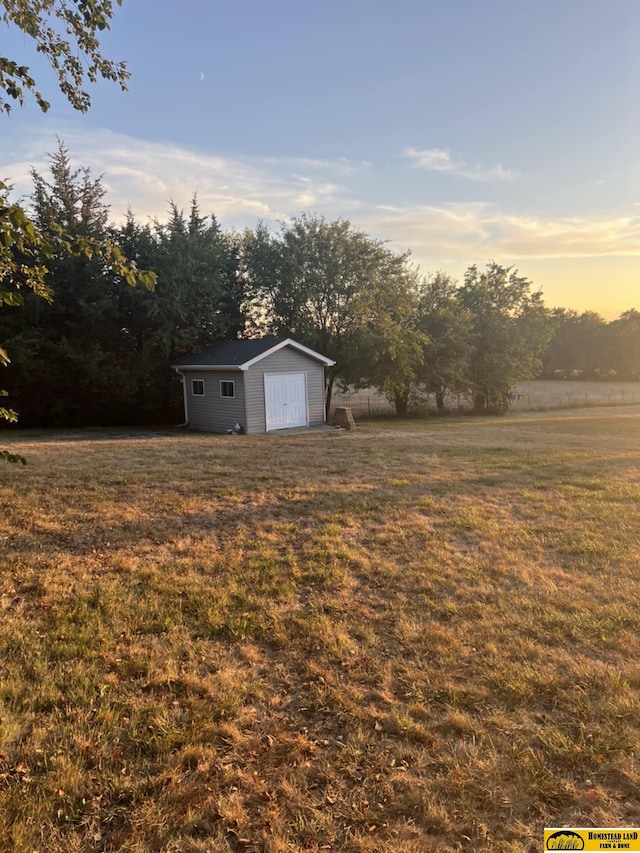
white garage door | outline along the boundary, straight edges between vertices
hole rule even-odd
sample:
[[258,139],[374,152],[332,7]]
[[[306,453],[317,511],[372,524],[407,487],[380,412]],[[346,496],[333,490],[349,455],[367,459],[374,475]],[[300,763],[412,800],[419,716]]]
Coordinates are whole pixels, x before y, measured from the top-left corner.
[[306,374],[302,373],[292,373],[288,374],[264,374],[265,389],[266,429],[271,430],[307,426]]

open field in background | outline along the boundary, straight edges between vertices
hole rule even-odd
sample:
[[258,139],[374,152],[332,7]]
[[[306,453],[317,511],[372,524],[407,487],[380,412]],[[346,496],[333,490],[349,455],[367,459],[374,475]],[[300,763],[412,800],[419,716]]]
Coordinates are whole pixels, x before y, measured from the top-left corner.
[[[518,383],[516,395],[511,407],[513,411],[538,411],[580,407],[622,405],[640,403],[640,382],[573,381],[569,380],[532,380]],[[394,407],[385,398],[374,389],[365,389],[352,394],[335,394],[332,401],[332,409],[336,406],[350,406],[356,418],[383,415],[394,412]],[[451,395],[447,402],[449,410],[470,409],[471,403],[462,396]]]
[[640,785],[640,406],[479,419],[375,422],[355,431],[249,437],[107,432],[10,435],[11,447],[29,457],[28,467],[3,465],[0,476],[0,851],[67,851],[389,851],[539,851],[544,825],[640,825]]

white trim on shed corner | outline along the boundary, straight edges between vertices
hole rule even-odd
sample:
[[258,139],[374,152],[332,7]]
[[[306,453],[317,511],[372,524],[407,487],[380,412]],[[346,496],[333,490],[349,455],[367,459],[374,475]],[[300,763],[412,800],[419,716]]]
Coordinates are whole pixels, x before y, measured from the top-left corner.
[[188,399],[186,378],[183,372],[179,368],[174,368],[181,377],[182,381],[185,418],[184,423],[177,425],[181,427],[184,426],[188,426],[189,422],[188,405]]
[[275,345],[269,349],[255,357],[245,362],[239,366],[241,370],[246,370],[254,364],[271,355],[283,348],[289,346],[321,362],[326,366],[333,366],[336,362],[293,340],[288,338]]

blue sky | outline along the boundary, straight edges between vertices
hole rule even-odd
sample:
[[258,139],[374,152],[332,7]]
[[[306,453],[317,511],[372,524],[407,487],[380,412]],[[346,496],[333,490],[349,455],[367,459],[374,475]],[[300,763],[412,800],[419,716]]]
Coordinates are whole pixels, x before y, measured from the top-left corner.
[[53,77],[19,32],[2,31],[2,53],[30,66],[53,108],[44,116],[31,104],[0,118],[0,176],[14,183],[16,194],[29,191],[29,166],[45,171],[47,155],[62,137],[74,161],[103,176],[114,221],[130,206],[140,219],[165,218],[169,199],[186,208],[196,191],[203,211],[215,213],[224,228],[244,228],[261,219],[274,223],[305,211],[349,219],[357,226],[401,249],[409,248],[424,274],[442,269],[460,278],[467,266],[492,259],[515,266],[543,291],[547,305],[599,311],[608,319],[633,306],[639,309],[640,261],[640,3],[635,0],[443,0],[235,1],[195,0],[125,0],[101,45],[109,58],[126,61],[132,77],[127,94],[104,82],[92,88],[92,108],[86,116],[75,113],[55,90]]

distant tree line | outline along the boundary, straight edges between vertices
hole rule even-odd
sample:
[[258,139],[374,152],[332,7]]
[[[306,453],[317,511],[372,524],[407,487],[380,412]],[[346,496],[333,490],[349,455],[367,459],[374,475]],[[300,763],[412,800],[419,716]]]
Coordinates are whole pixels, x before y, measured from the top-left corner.
[[577,313],[560,308],[553,313],[556,329],[543,355],[542,377],[548,378],[640,380],[640,312],[634,309],[624,312],[618,319],[608,322],[594,312]]
[[[0,341],[12,359],[3,372],[12,407],[19,411],[21,426],[102,425],[170,420],[180,416],[181,390],[170,364],[178,357],[225,338],[268,336],[291,337],[337,361],[327,372],[327,406],[336,387],[375,387],[384,392],[401,415],[431,405],[443,411],[451,394],[465,396],[476,411],[502,411],[508,407],[518,381],[537,376],[613,376],[626,379],[640,379],[640,314],[633,309],[609,324],[596,315],[547,309],[529,281],[514,270],[490,261],[484,268],[469,267],[461,284],[441,272],[422,278],[411,264],[409,254],[396,252],[341,219],[334,222],[304,214],[272,232],[263,223],[242,233],[222,231],[215,217],[202,215],[195,195],[187,215],[171,202],[167,221],[141,224],[130,211],[124,226],[111,226],[103,183],[85,168],[74,169],[62,143],[51,156],[48,175],[32,170],[33,190],[29,202],[31,218],[44,237],[63,232],[71,238],[109,243],[136,268],[156,273],[156,289],[131,288],[127,274],[99,253],[52,251],[36,261],[46,268],[47,299],[30,289],[21,296],[22,305],[5,304],[0,312]],[[20,267],[20,246],[11,245],[13,268]]]

